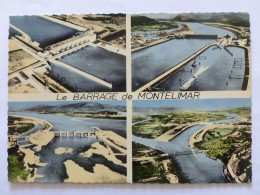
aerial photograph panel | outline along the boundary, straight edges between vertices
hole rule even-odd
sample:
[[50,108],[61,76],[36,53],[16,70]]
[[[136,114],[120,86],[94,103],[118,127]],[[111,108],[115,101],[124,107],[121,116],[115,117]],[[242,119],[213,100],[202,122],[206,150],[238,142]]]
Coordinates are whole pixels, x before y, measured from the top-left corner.
[[132,67],[132,90],[137,92],[148,91],[211,91],[234,90],[250,90],[251,86],[250,73],[250,31],[249,14],[245,13],[182,13],[178,14],[143,14],[131,16],[131,29]]
[[49,16],[45,15],[33,16],[10,16],[9,41],[9,80],[8,84],[9,88],[9,93],[58,93],[81,92],[102,92],[117,91],[122,92],[126,90],[126,19],[125,14],[91,15],[82,14],[78,15],[53,15]]
[[126,183],[126,179],[127,167],[126,162],[127,156],[126,143],[126,102],[122,101],[94,101],[91,102],[10,102],[8,116],[8,178],[9,182],[35,182],[44,183],[48,182],[57,183],[71,182],[76,183]]
[[167,100],[133,101],[133,121],[132,125],[133,139],[132,148],[133,182],[136,183],[250,183],[252,180],[252,166],[251,155],[252,151],[251,144],[251,99],[205,99],[203,100]]

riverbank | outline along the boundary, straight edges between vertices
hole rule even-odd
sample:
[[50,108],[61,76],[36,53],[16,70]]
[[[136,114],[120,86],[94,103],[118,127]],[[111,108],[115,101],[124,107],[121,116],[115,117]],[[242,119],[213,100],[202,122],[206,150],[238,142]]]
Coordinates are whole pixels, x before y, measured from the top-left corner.
[[[150,39],[142,40],[143,37],[139,35],[135,35],[133,31],[132,33],[132,47],[131,52],[135,52],[146,48],[160,44],[164,42],[169,41],[176,38],[182,38],[186,35],[194,35],[195,33],[195,32],[190,25],[186,24],[179,24],[179,28],[176,29],[172,31],[165,33],[164,32],[164,36],[159,38],[160,39]],[[159,33],[154,33],[157,34]]]
[[[14,145],[12,145],[13,148],[17,147],[17,151],[13,153],[18,155],[21,151],[24,155],[22,161],[26,171],[31,173],[29,177],[28,173],[27,176],[22,179],[18,177],[17,176],[17,181],[30,182],[34,182],[35,179],[43,176],[37,174],[37,168],[32,168],[32,166],[45,166],[48,164],[40,162],[40,157],[35,154],[35,152],[40,151],[42,147],[46,145],[53,139],[54,135],[54,133],[50,131],[52,127],[52,125],[47,122],[40,119],[35,118],[31,117],[27,117],[16,115],[9,115],[9,117],[12,117],[19,118],[19,120],[14,120],[14,124],[18,125],[18,130],[19,128],[19,124],[25,124],[29,122],[35,125],[39,125],[40,124],[44,126],[44,129],[33,132],[24,138],[27,140],[31,143],[31,147],[21,146],[18,145],[16,140]],[[27,131],[16,136],[16,139],[22,136],[30,130]],[[11,124],[7,125],[10,126]]]
[[177,175],[177,171],[175,167],[175,163],[171,157],[167,154],[165,154],[157,150],[155,150],[141,144],[138,144],[133,142],[133,146],[132,144],[133,150],[133,182],[136,183],[172,183],[174,184],[179,183],[179,179]]
[[155,140],[159,141],[168,142],[170,141],[186,130],[191,127],[197,125],[201,125],[206,123],[204,122],[194,122],[192,123],[188,123],[180,125],[168,131],[155,139]]
[[208,22],[204,22],[203,24],[216,27],[220,28],[233,32],[235,35],[236,33],[237,39],[241,39],[250,38],[250,32],[248,27],[236,26],[235,26],[228,24],[218,23]]
[[55,18],[51,16],[43,15],[39,15],[39,17],[41,17],[47,20],[49,20],[55,23],[57,23],[71,28],[75,29],[79,31],[86,31],[87,29],[87,28],[77,25],[73,24],[69,22],[63,21]]
[[[146,138],[150,138],[154,139],[158,141],[168,142],[187,129],[192,126],[206,124],[208,121],[225,119],[227,117],[221,113],[195,112],[167,112],[167,114],[162,114],[150,115],[151,119],[149,120],[145,120],[141,123],[136,122],[136,123],[133,127],[133,134],[137,136]],[[136,120],[134,116],[132,120]]]
[[63,182],[72,183],[121,183],[126,183],[126,176],[120,174],[112,171],[107,167],[101,164],[96,164],[93,169],[93,173],[85,170],[73,161],[72,160],[68,160],[64,162],[68,176],[68,178]]
[[[111,131],[102,130],[97,128],[97,137],[103,142],[96,142],[92,144],[88,150],[79,154],[83,158],[91,158],[99,155],[104,157],[107,161],[111,162],[115,165],[127,168],[126,159],[127,152],[126,149],[126,139],[122,137]],[[93,172],[86,171],[85,169],[77,164],[73,160],[68,160],[64,162],[68,176],[65,182],[84,183],[126,183],[126,175],[117,172],[112,170],[104,164],[95,164],[93,168]]]
[[196,155],[194,151],[196,149],[204,153],[214,159],[218,159],[223,163],[224,167],[224,172],[230,182],[237,183],[246,183],[251,182],[252,177],[251,168],[252,170],[251,157],[251,128],[250,121],[246,118],[240,118],[240,119],[228,124],[212,124],[204,128],[193,134],[189,142],[194,155]]
[[94,114],[78,113],[56,113],[52,112],[48,113],[49,112],[46,112],[42,113],[38,113],[41,114],[50,114],[62,116],[80,117],[85,118],[93,118],[110,119],[115,119],[122,120],[126,119],[126,116],[125,115],[121,115],[107,114]]

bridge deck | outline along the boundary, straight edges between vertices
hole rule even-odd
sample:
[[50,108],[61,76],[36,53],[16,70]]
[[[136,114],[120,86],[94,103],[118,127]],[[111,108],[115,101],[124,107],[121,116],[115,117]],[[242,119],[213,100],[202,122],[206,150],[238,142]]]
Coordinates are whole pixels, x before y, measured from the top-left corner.
[[59,131],[55,131],[54,134],[55,137],[79,137],[77,136],[82,137],[94,137],[98,136],[96,134],[96,132],[85,132],[87,131],[79,132],[73,132]]

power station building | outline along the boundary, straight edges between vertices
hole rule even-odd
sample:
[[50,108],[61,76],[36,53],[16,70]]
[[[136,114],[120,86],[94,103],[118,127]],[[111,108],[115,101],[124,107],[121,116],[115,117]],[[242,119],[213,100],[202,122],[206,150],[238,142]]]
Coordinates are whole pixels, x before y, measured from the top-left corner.
[[90,43],[96,41],[96,34],[91,31],[87,31],[73,37],[57,43],[49,46],[45,49],[50,53],[53,55],[55,55],[63,52],[78,46],[88,42]]

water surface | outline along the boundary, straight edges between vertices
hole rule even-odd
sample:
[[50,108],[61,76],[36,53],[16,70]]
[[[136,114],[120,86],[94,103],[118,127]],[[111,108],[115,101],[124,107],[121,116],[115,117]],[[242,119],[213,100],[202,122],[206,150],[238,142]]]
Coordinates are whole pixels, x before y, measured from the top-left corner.
[[59,24],[38,16],[10,16],[10,23],[18,28],[30,36],[32,40],[37,42],[41,45],[38,45],[43,48],[47,46],[64,40],[71,37],[79,31],[77,30],[64,25]]
[[61,66],[56,64],[52,64],[53,76],[57,78],[62,79],[69,87],[73,91],[97,91],[101,92],[116,91],[126,91],[126,57],[122,55],[111,52],[99,47],[86,46],[87,47],[67,55],[58,60],[71,66],[81,70],[87,73],[95,76],[112,84],[112,89],[91,80]]

